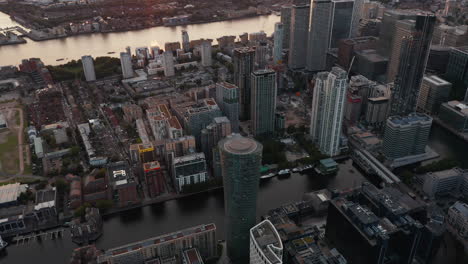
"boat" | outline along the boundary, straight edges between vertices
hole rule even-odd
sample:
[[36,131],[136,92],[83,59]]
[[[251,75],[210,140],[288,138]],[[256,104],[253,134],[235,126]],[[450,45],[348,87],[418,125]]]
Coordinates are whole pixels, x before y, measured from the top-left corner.
[[263,175],[259,178],[262,179],[268,179],[273,177],[277,175],[273,173],[270,173],[266,175]]
[[2,250],[8,246],[8,243],[7,242],[2,240],[1,235],[0,237],[0,250]]
[[304,172],[309,170],[315,167],[313,166],[315,165],[311,164],[309,165],[303,166],[300,168],[300,172]]
[[108,54],[115,54],[115,52],[113,51],[109,52],[106,53]]
[[63,58],[59,58],[61,59],[57,59],[56,61],[63,61],[65,59]]
[[291,172],[291,170],[289,169],[283,169],[285,170],[281,170],[278,172],[278,176],[290,176]]
[[294,168],[293,167],[292,172],[297,173],[295,172],[300,172],[301,171],[299,167],[298,168]]

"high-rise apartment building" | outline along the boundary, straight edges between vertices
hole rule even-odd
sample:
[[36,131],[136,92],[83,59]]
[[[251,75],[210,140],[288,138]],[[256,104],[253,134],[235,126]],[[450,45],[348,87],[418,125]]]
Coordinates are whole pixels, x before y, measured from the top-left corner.
[[175,74],[174,62],[173,55],[172,51],[165,51],[163,54],[163,59],[164,75],[167,77],[174,76]]
[[200,45],[201,51],[201,62],[202,66],[207,67],[211,66],[212,64],[212,49],[211,42],[207,41],[205,41]]
[[342,69],[337,67],[333,67],[331,72],[321,72],[317,74],[317,76],[313,93],[311,117],[310,134],[313,141],[318,144],[320,151],[324,154],[331,156],[335,156],[339,154],[339,147],[344,110],[347,86],[347,73]]
[[239,88],[235,85],[225,82],[220,82],[216,84],[216,101],[218,105],[221,109],[223,113],[229,120],[231,122],[232,132],[237,133],[239,130]]
[[134,76],[133,68],[131,59],[131,55],[127,52],[121,52],[120,55],[121,64],[122,74],[124,79],[131,78]]
[[275,120],[276,98],[277,93],[276,80],[276,75],[275,71],[269,69],[252,72],[251,83],[251,131],[254,136],[265,135],[271,135],[275,129]]
[[265,220],[250,229],[250,264],[282,264],[283,258],[283,244],[280,236],[278,232],[270,220]]
[[428,142],[432,122],[432,118],[425,114],[419,113],[412,113],[406,116],[392,116],[387,119],[384,136],[383,147],[383,152],[387,159],[392,160],[409,156],[424,154],[426,146]]
[[283,31],[283,44],[282,44],[284,49],[288,49],[289,48],[290,40],[290,32],[291,18],[292,6],[286,5],[288,6],[282,6],[281,11],[281,19],[280,21],[283,26],[284,30]]
[[240,118],[244,120],[249,120],[250,111],[251,79],[251,74],[254,70],[255,54],[255,49],[248,47],[234,49],[233,53],[234,75],[234,84],[239,88]]
[[96,76],[95,71],[93,59],[92,57],[88,55],[89,56],[82,56],[82,64],[85,77],[85,78],[87,82],[94,81],[96,80]]
[[273,56],[273,63],[276,64],[282,64],[282,56],[283,46],[284,30],[284,26],[282,23],[278,22],[279,23],[275,23],[274,39]]
[[353,12],[354,0],[332,0],[332,7],[331,28],[329,48],[337,48],[338,44],[338,41],[342,39],[346,39],[350,37],[351,27]]
[[218,144],[223,178],[224,190],[226,239],[227,255],[233,264],[244,264],[249,262],[249,232],[256,222],[256,207],[260,173],[263,146],[258,142],[253,139],[240,136],[239,134],[234,134],[222,140]]
[[206,161],[204,153],[194,153],[183,156],[174,158],[171,165],[172,171],[172,175],[177,188],[177,191],[180,192],[184,191],[184,186],[205,182],[208,178]]
[[427,113],[431,115],[434,114],[438,114],[441,104],[448,101],[452,85],[451,83],[446,81],[435,75],[425,76],[422,81],[417,103],[417,109],[418,111]]
[[310,6],[307,1],[301,0],[295,0],[292,9],[291,15],[290,36],[289,52],[288,63],[289,68],[294,69],[298,69],[306,67],[308,32],[309,26]]
[[219,141],[232,133],[231,123],[227,117],[223,116],[221,117],[215,117],[212,123],[207,126],[202,130],[201,135],[201,146],[202,150],[205,154],[206,159],[208,164],[211,165],[213,164],[213,148],[217,147]]
[[184,51],[185,52],[189,52],[190,48],[190,42],[188,32],[186,30],[182,30],[181,32],[182,36],[182,47]]
[[326,69],[326,61],[329,42],[330,34],[332,10],[332,4],[331,0],[314,0],[311,2],[310,13],[307,54],[307,70],[312,71],[322,71]]
[[[396,52],[398,49],[393,50],[389,68],[389,73],[393,67],[392,63],[398,63],[398,69],[394,84],[394,88],[392,92],[391,111],[391,115],[405,115],[415,111],[417,103],[417,99],[429,55],[430,45],[434,26],[436,19],[434,15],[429,14],[425,15],[418,15],[415,21],[410,22],[414,28],[410,36],[406,36],[401,39],[396,38],[399,36],[398,32],[402,32],[409,25],[406,20],[397,22],[397,33],[393,45],[401,45],[401,52]],[[400,54],[400,59],[397,61],[393,60],[396,54]]]

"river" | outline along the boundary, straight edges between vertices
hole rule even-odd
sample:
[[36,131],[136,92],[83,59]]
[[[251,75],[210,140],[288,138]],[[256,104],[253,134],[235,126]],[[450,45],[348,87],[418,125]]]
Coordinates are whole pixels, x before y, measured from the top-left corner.
[[[74,36],[62,39],[56,39],[37,42],[27,39],[28,43],[24,44],[4,46],[0,46],[0,66],[20,64],[22,58],[40,57],[44,63],[52,65],[62,64],[67,61],[80,58],[84,55],[101,56],[117,56],[129,45],[133,50],[137,47],[157,45],[163,48],[165,42],[181,41],[181,30],[186,29],[191,39],[210,38],[215,39],[224,35],[233,35],[237,36],[245,32],[253,33],[262,30],[268,34],[272,34],[274,30],[274,24],[280,20],[280,17],[275,15],[262,16],[226,21],[170,27],[156,27],[134,31],[110,33],[98,33]],[[5,14],[0,12],[0,28],[4,27],[18,25]],[[64,57],[64,61],[57,62],[56,60]],[[115,52],[115,54],[108,55],[107,52]]]

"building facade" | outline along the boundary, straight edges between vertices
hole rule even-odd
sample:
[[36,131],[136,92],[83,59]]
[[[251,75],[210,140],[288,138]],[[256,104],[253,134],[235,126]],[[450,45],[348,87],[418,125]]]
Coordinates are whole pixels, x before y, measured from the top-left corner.
[[256,207],[260,173],[263,146],[258,142],[253,139],[243,137],[237,134],[234,134],[218,142],[223,179],[224,189],[226,236],[227,255],[233,263],[245,264],[249,262],[249,230],[256,224]]
[[127,52],[121,52],[120,55],[121,64],[122,74],[124,79],[132,78],[134,75],[132,63],[131,59],[131,55]]
[[310,6],[307,1],[299,0],[295,0],[293,5],[291,14],[290,35],[289,53],[288,62],[288,67],[291,69],[300,69],[306,67],[307,47],[310,10]]
[[184,186],[194,184],[205,182],[208,179],[206,162],[204,153],[194,153],[179,157],[175,157],[172,161],[172,172],[174,179],[178,192],[184,192]]
[[307,70],[312,71],[322,71],[326,69],[326,55],[328,50],[330,29],[331,27],[332,3],[330,0],[314,0],[311,2],[310,13],[310,19],[308,36],[307,63]]
[[93,58],[90,56],[82,56],[82,62],[84,74],[87,82],[94,81],[96,80],[96,76],[95,71]]
[[284,31],[284,26],[283,24],[278,22],[279,23],[275,23],[274,39],[273,56],[273,63],[276,64],[281,64],[283,63],[282,58],[283,47]]
[[249,120],[250,110],[251,81],[251,74],[254,70],[255,54],[255,49],[248,47],[238,48],[234,49],[233,54],[234,73],[233,80],[234,78],[234,83],[239,89],[239,96],[240,112],[239,110],[240,119],[245,120]]
[[255,226],[250,229],[250,264],[281,264],[283,259],[283,245],[280,236],[278,232],[272,223],[268,220],[264,220]]
[[273,133],[275,129],[275,117],[276,101],[277,89],[275,79],[276,81],[276,73],[272,70],[260,70],[252,73],[251,82],[252,80],[251,89],[251,131],[254,136],[264,135],[268,135]]
[[322,72],[317,74],[313,95],[311,118],[310,133],[312,140],[318,144],[320,151],[324,154],[331,156],[335,156],[339,154],[339,150],[341,131],[344,111],[347,86],[347,73],[340,68],[334,67],[331,72]]
[[166,77],[170,77],[175,75],[175,72],[173,55],[172,51],[165,51],[163,54],[163,60],[164,74]]
[[201,53],[201,62],[202,66],[207,67],[211,66],[212,64],[212,49],[211,42],[207,41],[205,41],[200,45]]
[[224,115],[228,118],[231,123],[232,131],[236,133],[239,131],[239,88],[235,85],[225,82],[220,82],[216,84],[216,101],[221,109]]
[[417,110],[423,112],[427,113],[431,115],[438,114],[441,104],[448,101],[452,85],[451,83],[444,80],[437,76],[433,75],[431,76],[424,76],[422,81],[417,103]]

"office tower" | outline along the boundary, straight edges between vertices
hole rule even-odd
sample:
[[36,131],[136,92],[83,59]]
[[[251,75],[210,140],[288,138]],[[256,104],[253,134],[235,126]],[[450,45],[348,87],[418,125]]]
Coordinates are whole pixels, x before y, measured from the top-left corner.
[[235,84],[239,89],[240,119],[245,120],[249,120],[250,110],[251,78],[251,74],[254,70],[255,54],[255,49],[248,47],[234,49],[233,53],[234,75],[233,79]]
[[251,138],[246,138],[238,134],[234,134],[222,140],[218,144],[223,178],[224,190],[226,239],[227,255],[234,264],[241,264],[248,263],[249,259],[249,230],[256,224],[256,206],[263,146],[258,142]]
[[175,74],[174,64],[173,53],[170,51],[165,51],[163,54],[163,59],[164,75],[167,77],[174,76]]
[[430,48],[429,55],[426,67],[426,73],[436,74],[437,75],[441,76],[445,74],[447,70],[447,66],[449,61],[450,52],[451,48],[446,46],[436,45],[435,46],[434,41],[433,40]]
[[468,103],[458,102],[460,101],[450,101],[442,104],[439,110],[439,119],[444,123],[449,126],[453,129],[459,132],[464,133],[468,132]]
[[276,64],[282,64],[282,54],[283,46],[284,30],[284,26],[283,24],[278,22],[279,23],[275,23],[274,39],[273,58],[273,63]]
[[207,41],[205,41],[200,45],[201,51],[201,62],[202,66],[207,67],[211,66],[212,64],[212,51],[211,42]]
[[144,176],[149,196],[151,197],[155,197],[159,195],[165,191],[165,180],[164,173],[158,161],[150,161],[152,162],[144,163],[143,166]]
[[427,113],[431,115],[438,114],[439,110],[441,104],[448,101],[452,85],[452,84],[442,79],[435,75],[429,76],[424,76],[421,86],[419,94],[417,103],[417,107],[418,111]]
[[[351,65],[350,65],[354,57],[354,63],[356,63],[356,60],[355,56],[356,52],[363,50],[375,49],[378,42],[378,38],[371,36],[364,36],[362,37],[358,37],[346,39],[339,41],[338,46],[338,64],[346,70],[348,70]],[[358,67],[353,67],[356,68]]]
[[258,32],[249,33],[249,40],[252,44],[256,44],[261,42],[265,42],[267,41],[267,37],[266,33],[262,30]]
[[427,196],[432,198],[450,195],[451,194],[455,195],[460,194],[463,196],[468,194],[468,189],[464,190],[464,185],[465,181],[468,181],[468,170],[466,171],[457,167],[454,168],[440,171],[432,172],[428,172],[424,177],[424,181],[422,189]]
[[135,54],[137,58],[137,59],[141,59],[145,60],[149,58],[150,53],[148,48],[146,47],[138,47],[136,48],[135,49]]
[[124,79],[131,78],[134,76],[133,67],[131,59],[131,55],[127,52],[124,52],[120,53],[121,66],[122,70],[122,74]]
[[251,79],[252,83],[251,86],[251,131],[254,136],[267,135],[271,135],[275,130],[275,117],[276,101],[277,89],[275,79],[276,81],[276,75],[275,71],[268,69],[253,72]]
[[282,6],[281,11],[281,19],[280,21],[282,25],[283,23],[283,40],[282,45],[284,49],[288,49],[289,47],[290,39],[291,17],[292,7],[290,6]]
[[333,67],[331,72],[321,72],[317,74],[313,95],[311,117],[310,134],[313,141],[318,144],[320,151],[324,154],[331,156],[335,156],[339,154],[339,144],[344,110],[345,98],[347,87],[347,73],[339,67]]
[[329,42],[328,43],[330,33],[332,10],[332,4],[330,0],[314,0],[311,2],[310,15],[310,20],[308,37],[307,64],[307,70],[312,71],[322,71],[326,69],[326,60]]
[[350,37],[351,25],[352,18],[353,12],[354,0],[332,0],[332,7],[331,28],[329,48],[336,48],[338,45],[338,41],[342,39],[346,39]]
[[188,32],[186,30],[182,30],[181,32],[182,36],[182,47],[184,51],[185,52],[189,52],[190,48],[190,42]]
[[359,36],[359,28],[360,22],[362,18],[363,8],[364,4],[369,0],[355,0],[354,3],[352,16],[351,25],[350,37],[353,38]]
[[90,56],[82,56],[82,64],[85,77],[85,78],[87,82],[94,81],[96,80],[96,76],[94,66],[93,58]]
[[283,246],[281,238],[278,232],[272,223],[268,220],[264,220],[252,228],[250,230],[250,264],[282,264],[283,256]]
[[[196,248],[204,259],[214,258],[217,254],[216,247],[217,246],[216,229],[215,223],[204,224],[165,234],[140,241],[128,244],[107,250],[98,257],[98,263],[160,263],[159,261],[153,262],[151,260],[161,258],[165,259],[175,257],[182,260],[183,251],[192,248]],[[170,263],[176,263],[175,261]]]
[[391,160],[414,155],[424,154],[429,137],[432,122],[432,118],[425,114],[419,113],[412,113],[406,116],[392,116],[387,119],[384,136],[383,147],[383,152],[386,157]]
[[463,81],[464,85],[468,86],[468,45],[463,47],[451,48],[450,52],[449,59],[447,66],[446,77],[451,81]]
[[[401,39],[401,46],[400,59],[398,62],[398,71],[395,79],[394,88],[392,92],[391,111],[391,115],[404,115],[416,111],[417,98],[425,69],[429,53],[431,39],[435,21],[435,16],[431,15],[418,15],[417,20],[413,23],[415,31],[408,37]],[[396,61],[392,61],[396,53],[392,53],[392,57],[389,66],[389,73],[393,63],[397,63]],[[404,24],[397,22],[398,31],[400,31],[399,26]],[[394,46],[398,44],[398,39],[395,39]]]
[[368,100],[367,105],[367,109],[365,115],[365,121],[367,125],[377,128],[381,128],[384,124],[387,118],[389,106],[389,97],[381,96],[377,97],[369,97]]
[[212,123],[207,126],[201,132],[201,148],[204,154],[209,165],[213,165],[213,148],[217,147],[218,142],[225,137],[232,133],[231,123],[227,117],[224,116],[220,117],[215,117]]
[[291,16],[290,37],[288,64],[289,69],[298,69],[306,67],[308,32],[309,25],[310,5],[306,1],[300,0],[295,0],[292,9]]
[[460,47],[468,45],[468,26],[466,25],[454,26],[450,26],[446,24],[441,24],[436,27],[435,26],[432,42],[433,45],[438,45],[452,47]]
[[184,156],[178,157],[173,158],[171,166],[173,178],[178,192],[183,192],[185,188],[189,185],[197,184],[198,183],[202,183],[206,181],[208,177],[207,170],[206,161],[204,153],[193,153]]
[[268,54],[268,47],[267,42],[262,41],[258,43],[258,44],[255,48],[255,62],[256,66],[255,69],[263,69],[267,66]]
[[[364,183],[362,187],[346,195],[331,200],[328,210],[325,237],[346,259],[349,263],[370,264],[399,263],[413,263],[416,251],[420,245],[420,241],[423,225],[412,217],[408,204],[405,200],[413,200],[407,195],[394,188],[381,190],[368,183]],[[356,252],[363,252],[362,255]],[[404,195],[404,199],[399,198]]]
[[383,14],[380,32],[379,41],[379,45],[377,46],[377,50],[379,54],[385,57],[390,57],[391,52],[394,39],[396,37],[395,33],[396,29],[396,22],[400,20],[411,20],[416,18],[415,14],[404,10],[400,10],[388,9]]
[[216,100],[223,113],[231,122],[232,132],[237,133],[239,132],[239,88],[232,84],[225,82],[220,82],[216,84]]

